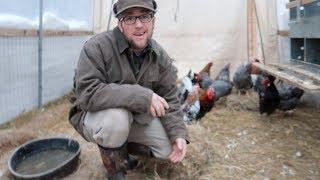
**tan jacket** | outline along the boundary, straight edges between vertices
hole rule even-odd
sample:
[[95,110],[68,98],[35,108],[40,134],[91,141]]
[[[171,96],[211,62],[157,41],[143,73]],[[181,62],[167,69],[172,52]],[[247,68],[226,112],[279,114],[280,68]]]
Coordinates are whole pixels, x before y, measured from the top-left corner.
[[177,69],[173,66],[171,58],[167,54],[153,39],[150,43],[150,49],[141,67],[139,74],[136,78],[132,70],[125,51],[129,46],[123,35],[117,27],[111,31],[104,32],[93,37],[86,42],[81,52],[75,77],[75,100],[69,114],[69,118],[70,122],[83,137],[83,119],[87,111],[97,111],[110,108],[125,108],[132,112],[134,116],[134,120],[142,124],[150,122],[153,119],[149,111],[153,91],[168,101],[170,107],[166,112],[165,116],[160,119],[169,137],[172,142],[179,137],[189,140],[187,129],[182,119],[182,114],[177,96],[177,88],[176,84],[177,74]]

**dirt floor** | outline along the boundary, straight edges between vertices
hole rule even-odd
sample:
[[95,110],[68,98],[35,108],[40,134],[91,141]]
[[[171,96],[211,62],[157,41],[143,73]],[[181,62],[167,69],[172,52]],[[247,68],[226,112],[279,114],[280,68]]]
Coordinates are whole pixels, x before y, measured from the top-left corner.
[[[293,114],[289,114],[284,117],[274,114],[270,116],[260,115],[258,111],[258,99],[255,93],[243,96],[234,93],[225,99],[219,100],[213,110],[206,115],[201,121],[188,125],[188,127],[192,142],[188,147],[187,158],[180,164],[175,166],[162,162],[151,160],[144,161],[137,169],[128,173],[128,179],[320,179],[320,110],[310,107],[300,106]],[[106,179],[106,173],[101,163],[97,147],[93,144],[83,140],[69,124],[67,118],[68,111],[70,106],[66,98],[62,98],[39,110],[35,110],[20,117],[11,123],[0,127],[1,146],[0,157],[0,179],[12,179],[7,167],[7,161],[14,148],[33,138],[60,136],[73,138],[79,141],[81,146],[80,164],[75,172],[63,179]]]

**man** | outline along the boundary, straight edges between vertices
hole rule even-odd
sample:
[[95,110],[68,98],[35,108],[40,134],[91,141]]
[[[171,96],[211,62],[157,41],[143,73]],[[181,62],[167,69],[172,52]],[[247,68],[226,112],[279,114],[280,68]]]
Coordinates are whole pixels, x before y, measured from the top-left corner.
[[119,179],[124,178],[125,170],[129,168],[131,160],[128,155],[127,151],[132,154],[136,153],[169,160],[173,163],[181,162],[185,156],[189,139],[185,124],[183,122],[178,99],[176,83],[177,71],[167,53],[151,38],[153,34],[157,4],[152,0],[119,0],[114,5],[113,10],[118,20],[118,25],[115,29],[96,35],[86,42],[81,52],[75,77],[75,99],[69,115],[70,122],[85,139],[98,144],[103,163],[107,170],[110,179]]

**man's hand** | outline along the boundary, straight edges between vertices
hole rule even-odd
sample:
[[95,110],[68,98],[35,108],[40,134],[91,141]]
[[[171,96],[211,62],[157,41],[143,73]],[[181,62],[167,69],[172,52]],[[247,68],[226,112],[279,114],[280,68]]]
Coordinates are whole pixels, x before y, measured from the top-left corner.
[[169,158],[172,163],[177,163],[181,162],[184,158],[186,154],[187,148],[186,140],[182,138],[177,138],[174,143],[173,145],[173,149],[171,154],[170,154]]
[[165,115],[165,109],[169,109],[169,106],[165,99],[161,97],[155,93],[153,93],[151,102],[150,111],[153,117],[161,117]]

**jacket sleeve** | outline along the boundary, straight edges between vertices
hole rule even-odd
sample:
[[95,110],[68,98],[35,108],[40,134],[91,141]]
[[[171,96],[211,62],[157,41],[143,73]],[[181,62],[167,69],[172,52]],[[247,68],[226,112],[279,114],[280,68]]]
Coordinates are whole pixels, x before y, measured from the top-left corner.
[[164,65],[164,69],[160,73],[160,79],[158,83],[157,94],[164,98],[169,104],[169,108],[166,112],[165,116],[160,119],[168,135],[171,142],[173,142],[178,138],[185,138],[189,144],[190,140],[185,123],[183,121],[183,115],[180,107],[181,105],[178,99],[177,92],[177,71],[176,67],[172,63],[171,58],[165,53],[163,57],[165,61]]
[[106,69],[111,67],[106,67],[106,61],[109,59],[104,59],[98,44],[91,40],[87,42],[81,52],[76,72],[76,86],[75,91],[77,99],[76,103],[77,103],[82,110],[87,111],[97,111],[106,109],[111,108],[125,108],[131,111],[135,112],[144,113],[148,111],[151,103],[151,99],[153,91],[136,84],[121,84],[111,83],[107,82],[107,73]]

